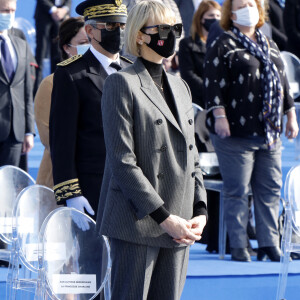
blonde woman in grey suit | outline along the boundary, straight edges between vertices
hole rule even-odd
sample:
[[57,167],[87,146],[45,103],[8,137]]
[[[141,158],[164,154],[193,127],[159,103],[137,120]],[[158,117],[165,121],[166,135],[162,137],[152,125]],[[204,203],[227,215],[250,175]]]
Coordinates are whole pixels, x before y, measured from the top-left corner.
[[102,99],[103,124],[107,156],[104,179],[102,186],[97,220],[101,234],[107,235],[111,240],[112,272],[111,277],[112,299],[118,300],[127,299],[150,299],[171,300],[179,299],[184,285],[187,269],[189,245],[200,239],[207,218],[206,207],[206,195],[198,160],[198,152],[195,146],[192,102],[188,86],[182,79],[166,73],[162,67],[162,58],[171,56],[174,52],[176,38],[180,37],[183,24],[177,24],[173,12],[158,1],[144,1],[139,3],[131,10],[127,20],[125,39],[128,52],[138,57],[134,64],[123,70],[108,77],[105,83]]

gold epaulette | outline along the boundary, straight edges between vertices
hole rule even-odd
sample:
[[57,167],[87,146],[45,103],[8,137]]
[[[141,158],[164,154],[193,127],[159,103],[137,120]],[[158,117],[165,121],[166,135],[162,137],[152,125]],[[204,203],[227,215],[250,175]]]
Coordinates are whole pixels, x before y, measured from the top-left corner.
[[81,190],[79,185],[79,181],[76,177],[76,179],[68,180],[54,186],[53,188],[56,200],[58,202],[67,200],[71,198],[77,197],[82,195]]
[[80,55],[75,55],[57,64],[57,66],[66,66],[79,59],[82,57],[81,53]]
[[123,56],[120,56],[120,60],[121,59],[129,63],[134,64],[132,63],[134,62],[129,59]]

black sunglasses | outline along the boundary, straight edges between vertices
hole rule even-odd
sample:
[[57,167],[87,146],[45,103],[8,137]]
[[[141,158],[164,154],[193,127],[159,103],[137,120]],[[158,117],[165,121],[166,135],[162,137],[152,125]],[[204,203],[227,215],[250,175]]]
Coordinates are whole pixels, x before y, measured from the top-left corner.
[[180,37],[182,33],[182,29],[183,25],[181,23],[177,23],[179,24],[171,25],[166,24],[156,25],[144,27],[140,30],[144,33],[146,33],[142,30],[153,28],[158,28],[158,31],[160,39],[167,39],[168,36],[171,30],[174,32],[176,38],[180,38]]

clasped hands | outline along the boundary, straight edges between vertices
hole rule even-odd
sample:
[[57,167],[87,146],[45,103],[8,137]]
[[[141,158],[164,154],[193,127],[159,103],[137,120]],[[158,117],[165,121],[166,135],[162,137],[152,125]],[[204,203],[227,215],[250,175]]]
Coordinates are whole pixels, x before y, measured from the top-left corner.
[[164,231],[168,233],[172,237],[175,242],[179,244],[192,245],[196,241],[200,240],[204,228],[206,224],[206,216],[203,215],[195,217],[190,220],[186,220],[178,216],[174,215],[170,215],[167,219],[163,221],[160,225]]
[[64,7],[60,7],[62,8],[57,8],[51,15],[53,20],[58,22],[64,19],[65,17],[68,12],[68,10]]

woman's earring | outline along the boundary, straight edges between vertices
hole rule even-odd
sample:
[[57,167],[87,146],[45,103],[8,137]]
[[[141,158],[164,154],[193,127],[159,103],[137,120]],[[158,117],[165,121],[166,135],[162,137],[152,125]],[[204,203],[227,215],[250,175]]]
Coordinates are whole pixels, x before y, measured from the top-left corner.
[[139,41],[139,44],[142,45],[144,43],[141,41]]

